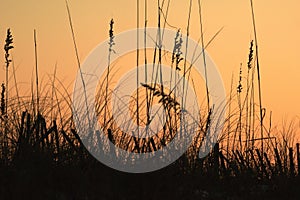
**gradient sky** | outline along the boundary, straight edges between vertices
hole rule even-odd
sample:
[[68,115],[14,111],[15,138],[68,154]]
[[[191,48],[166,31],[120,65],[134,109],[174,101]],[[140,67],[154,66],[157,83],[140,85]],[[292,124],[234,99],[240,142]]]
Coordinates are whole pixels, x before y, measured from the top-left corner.
[[[33,28],[37,30],[38,46],[39,72],[41,77],[52,74],[56,63],[58,68],[58,77],[71,85],[75,77],[77,68],[73,45],[64,0],[53,0],[49,1],[33,0],[20,1],[16,0],[1,0],[0,9],[0,45],[2,49],[6,35],[6,29],[10,27],[14,37],[14,46],[13,53],[17,74],[18,81],[22,83],[21,88],[29,87],[34,67]],[[284,117],[300,116],[300,61],[299,57],[300,41],[300,16],[299,12],[300,2],[296,0],[281,1],[277,0],[254,0],[260,55],[260,60],[262,80],[263,105],[268,111],[272,110],[276,120],[280,120]],[[207,49],[210,55],[217,65],[222,75],[227,91],[230,87],[230,83],[232,72],[237,80],[240,62],[246,67],[250,39],[254,39],[252,28],[250,0],[203,0],[203,19],[205,40],[208,41],[221,27],[225,28]],[[107,39],[110,19],[115,18],[115,34],[136,27],[136,0],[130,0],[123,1],[119,0],[104,1],[93,0],[77,1],[69,0],[81,62],[100,41]],[[181,29],[185,32],[187,23],[189,0],[171,0],[168,23]],[[198,41],[199,38],[199,22],[197,1],[193,0],[193,5],[191,23],[191,37]],[[156,26],[157,11],[155,1],[149,1],[148,10],[149,26]],[[4,60],[3,49],[0,53],[1,72],[0,81],[4,81]],[[140,14],[141,28],[143,25],[144,16],[142,10]],[[141,1],[141,11],[143,8],[143,1]]]

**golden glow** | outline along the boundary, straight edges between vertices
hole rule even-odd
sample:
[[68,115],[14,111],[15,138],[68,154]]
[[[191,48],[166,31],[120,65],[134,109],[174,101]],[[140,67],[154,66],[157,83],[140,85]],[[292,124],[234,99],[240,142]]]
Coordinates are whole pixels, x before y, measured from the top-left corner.
[[[47,1],[33,0],[21,1],[17,0],[1,1],[0,12],[0,43],[1,49],[4,45],[6,30],[10,26],[13,35],[15,48],[12,52],[15,65],[17,69],[17,78],[19,82],[26,82],[25,86],[30,86],[31,79],[34,66],[33,29],[37,29],[39,70],[41,78],[52,73],[57,62],[57,74],[60,79],[70,83],[74,80],[77,68],[74,50],[64,0]],[[263,105],[268,111],[272,110],[277,121],[286,115],[293,116],[300,114],[300,63],[299,59],[300,37],[300,17],[299,12],[300,2],[295,0],[280,1],[276,0],[267,0],[261,1],[255,0],[254,3],[257,26],[262,80]],[[225,86],[229,91],[232,72],[234,74],[237,86],[237,79],[240,62],[246,65],[250,40],[254,38],[253,34],[250,7],[250,1],[226,0],[221,1],[212,0],[203,2],[203,12],[204,34],[206,43],[224,25],[224,30],[220,34],[207,49],[211,56],[218,66],[224,80]],[[77,1],[69,1],[81,62],[96,45],[107,38],[110,18],[115,18],[115,34],[136,27],[136,8],[135,1],[99,1],[95,0]],[[186,32],[189,1],[175,0],[170,3],[168,23]],[[198,41],[200,33],[197,1],[193,1],[190,36]],[[157,10],[155,1],[148,1],[148,26],[155,26],[157,19]],[[0,82],[4,81],[4,50],[0,50],[0,62],[2,66],[0,76]],[[141,1],[140,28],[144,23],[143,3]]]

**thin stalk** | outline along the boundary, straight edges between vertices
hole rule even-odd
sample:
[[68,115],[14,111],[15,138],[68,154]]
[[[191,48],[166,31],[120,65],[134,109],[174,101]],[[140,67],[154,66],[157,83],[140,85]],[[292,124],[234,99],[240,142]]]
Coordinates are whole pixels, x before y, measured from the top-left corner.
[[228,112],[229,114],[228,121],[228,125],[227,130],[228,128],[227,132],[228,130],[227,146],[227,159],[229,156],[229,144],[230,140],[229,139],[229,135],[231,127],[231,119],[230,121],[231,116],[230,118],[231,110],[232,97],[233,83],[233,75],[232,73],[231,82],[231,86],[229,100]]
[[33,81],[34,73],[34,69],[31,74],[31,109],[32,109],[34,113],[34,117],[36,114],[36,109],[34,95],[34,79]]
[[[147,24],[148,20],[147,5],[147,0],[144,1],[145,6],[144,10],[145,14],[144,21],[144,55],[145,73],[145,81],[146,85],[148,81],[147,75],[148,77],[147,57],[147,48],[146,50],[147,42]],[[148,93],[148,88],[145,88],[146,92],[146,126],[148,126],[150,122],[150,111],[149,113],[150,103]],[[148,135],[148,128],[146,128],[146,135]]]
[[71,31],[73,42],[74,47],[76,56],[77,63],[81,79],[83,87],[84,92],[85,104],[87,111],[87,117],[89,126],[89,130],[91,128],[89,112],[87,100],[86,87],[84,80],[83,75],[81,68],[80,60],[79,59],[79,55],[75,38],[75,35],[73,27],[71,15],[68,4],[67,0],[65,1],[66,5],[68,16],[69,23]]
[[255,72],[255,68],[252,69],[251,86],[251,90],[250,105],[250,109],[252,109],[252,111],[250,113],[252,120],[251,128],[252,132],[252,147],[250,148],[254,149],[255,130],[255,102],[254,104],[255,94],[254,80]]
[[110,69],[111,61],[111,53],[113,50],[112,48],[114,44],[114,40],[113,29],[114,22],[113,19],[111,19],[110,24],[109,36],[110,38],[109,46],[108,59],[108,64],[106,78],[105,94],[105,98],[104,113],[104,125],[107,129],[108,127],[106,125],[107,112],[108,112],[107,108],[108,100],[108,90]]
[[237,129],[238,129],[239,137],[240,150],[242,151],[242,119],[243,107],[241,101],[242,83],[241,85],[242,77],[242,64],[241,62],[240,67],[239,84],[237,94],[239,110],[239,117]]
[[[51,106],[53,109],[54,105],[54,101],[55,87],[56,72],[57,68],[57,64],[56,62],[54,69],[52,84],[52,89],[51,102]],[[56,116],[54,120],[53,117],[54,115],[55,117],[55,113],[53,113],[54,108],[53,110],[52,108],[51,113],[51,121],[54,122],[52,121],[56,120]]]
[[8,92],[9,88],[8,90],[8,81],[9,77],[8,73],[9,63],[8,61],[6,64],[6,89],[5,93],[6,91],[5,97],[6,95],[5,100],[5,112],[6,120],[7,122],[8,114],[8,94],[9,96]]
[[201,40],[202,52],[203,60],[205,75],[206,91],[207,100],[208,114],[210,111],[210,103],[209,92],[208,85],[207,68],[205,52],[204,38],[203,31],[202,13],[202,9],[200,0],[198,0],[199,17],[200,23]]
[[137,44],[136,61],[136,74],[137,72],[136,79],[137,96],[136,102],[136,105],[137,109],[136,107],[137,119],[137,123],[138,129],[137,127],[138,138],[139,136],[139,0],[136,1],[137,7],[136,6],[137,17],[136,21],[137,27]]
[[[245,124],[246,141],[245,146],[246,150],[248,150],[249,146],[250,134],[250,130],[249,125],[251,122],[251,117],[250,119],[251,114],[250,110],[249,109],[249,90],[250,88],[249,83],[250,85],[249,80],[250,70],[248,67],[247,74],[247,81],[246,86],[247,88],[245,100],[246,100],[246,107]],[[250,113],[250,115],[249,116],[249,111]],[[248,160],[248,155],[247,158]]]
[[5,42],[4,48],[5,52],[6,73],[6,88],[5,107],[5,111],[4,130],[4,135],[3,142],[4,146],[2,150],[2,154],[4,158],[4,163],[6,164],[8,160],[8,88],[8,69],[11,61],[9,57],[10,55],[9,53],[10,49],[15,48],[11,45],[13,42],[13,38],[10,29],[8,29],[7,32],[7,36]]
[[170,4],[170,0],[168,0],[166,11],[166,12],[164,15],[163,9],[162,9],[164,5],[165,1],[166,0],[164,0],[160,9],[159,7],[160,10],[160,13],[161,15],[164,19],[163,25],[162,36],[162,41],[164,37],[164,33],[166,25],[168,24],[167,21],[169,10]]
[[38,71],[38,65],[37,50],[37,44],[36,31],[34,28],[34,40],[35,56],[35,64],[36,80],[36,91],[37,107],[37,113],[39,116],[39,86]]
[[14,61],[12,58],[13,75],[14,81],[17,98],[19,111],[20,110],[21,110],[20,98],[19,93],[17,81],[16,75],[16,71]]
[[[250,89],[252,89],[250,85],[250,75],[252,69],[253,53],[253,40],[251,40],[249,50],[248,60],[247,67],[247,88],[245,100],[244,104],[246,104],[246,114],[245,118],[246,124],[245,123],[246,141],[246,145],[245,143],[246,149],[249,149],[250,138],[251,126],[251,98]],[[248,161],[248,154],[246,154]]]
[[189,33],[190,35],[189,31],[190,27],[190,22],[192,6],[192,0],[190,0],[189,7],[188,21],[187,25],[187,29],[186,44],[184,64],[184,68],[183,81],[182,102],[183,109],[185,109],[185,104],[184,100],[185,100],[184,96],[185,92],[184,93],[185,89],[185,79],[187,71],[186,67],[187,63],[187,59],[188,45]]
[[[163,75],[162,68],[162,39],[161,22],[161,11],[162,13],[160,6],[160,1],[158,1],[158,66],[160,78],[160,82],[161,90],[162,95],[164,95]],[[166,106],[164,102],[163,103],[163,114],[167,117],[166,110]],[[165,141],[166,131],[166,126],[164,126],[163,129],[163,138]],[[164,98],[164,97],[165,96],[161,97]],[[165,120],[168,121],[167,119]]]
[[[263,117],[262,100],[261,84],[260,69],[259,61],[258,44],[257,35],[255,19],[254,9],[253,2],[254,1],[250,0],[251,5],[252,17],[253,26],[254,32],[255,41],[256,57],[257,72],[258,84],[259,103],[260,113],[260,122],[261,138],[263,138]],[[263,140],[261,140],[261,150],[263,153]]]

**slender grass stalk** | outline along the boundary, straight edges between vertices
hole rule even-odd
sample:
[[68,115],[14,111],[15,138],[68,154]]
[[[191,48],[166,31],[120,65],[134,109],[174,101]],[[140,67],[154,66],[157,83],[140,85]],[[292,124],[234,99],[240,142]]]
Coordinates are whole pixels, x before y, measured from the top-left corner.
[[38,112],[40,112],[39,105],[39,83],[38,68],[38,64],[37,49],[37,44],[36,31],[34,28],[34,45],[35,61],[35,69],[36,75],[35,73],[36,77],[35,75],[36,79],[36,92],[37,108],[37,115],[41,114]]
[[[162,38],[164,37],[164,32],[165,28],[168,23],[167,20],[169,11],[170,3],[172,1],[168,0],[166,11],[165,15],[162,9],[161,10],[161,15],[164,19],[163,27],[163,31]],[[164,0],[163,3],[164,5]],[[162,6],[163,8],[163,5]]]
[[79,58],[79,55],[77,46],[75,36],[74,29],[73,27],[71,15],[68,3],[68,1],[66,0],[66,5],[68,16],[69,23],[71,31],[73,42],[74,47],[76,56],[76,59],[80,75],[83,87],[84,92],[85,104],[87,111],[87,116],[89,128],[89,131],[91,128],[91,122],[89,114],[89,109],[87,101],[86,86],[83,76],[83,75]]
[[136,111],[137,117],[136,115],[137,123],[137,128],[138,126],[137,133],[139,138],[139,135],[139,103],[139,84],[140,86],[139,79],[139,0],[137,0],[136,3],[136,16],[137,34],[137,42],[136,59],[136,85],[137,91],[136,106],[137,106]]
[[[110,71],[111,57],[111,53],[114,52],[113,47],[115,45],[114,40],[114,36],[113,29],[114,21],[112,18],[110,22],[109,39],[110,37],[109,44],[108,60],[108,64],[106,78],[105,93],[105,97],[104,114],[104,126],[108,125],[105,123],[108,121],[106,121],[108,109],[108,97],[109,79]],[[107,126],[106,128],[108,128]]]
[[[174,97],[176,100],[177,96],[177,89],[176,91],[177,86],[176,86],[179,74],[176,73],[176,72],[181,70],[179,66],[180,62],[184,59],[180,56],[182,56],[182,54],[181,50],[183,41],[182,38],[182,33],[181,35],[179,28],[176,34],[174,47],[172,60],[171,69],[173,69],[173,64],[175,59],[175,67],[174,74],[175,78],[174,93]],[[174,116],[175,124],[179,123],[178,122],[178,116],[176,115]],[[172,88],[171,82],[172,80],[172,74],[171,72],[170,83],[170,88]],[[175,113],[177,113],[176,106],[175,108]],[[172,90],[171,89],[170,94],[172,93]]]
[[239,79],[239,83],[237,89],[237,94],[239,110],[239,117],[237,125],[237,130],[239,134],[239,139],[240,149],[242,152],[242,121],[243,107],[241,101],[241,95],[243,87],[242,86],[242,62],[240,65]]
[[5,41],[4,49],[5,53],[5,62],[6,66],[5,70],[6,74],[6,83],[5,88],[6,86],[6,93],[5,102],[6,106],[5,109],[5,113],[7,116],[8,99],[8,72],[9,64],[10,64],[12,60],[8,57],[10,56],[9,51],[15,47],[13,45],[12,47],[13,39],[10,29],[7,29],[7,33]]
[[[155,43],[160,42],[158,41],[158,38],[161,42],[163,39],[164,30],[166,25],[167,24],[172,27],[167,21],[168,12],[169,10],[170,0],[168,2],[166,13],[166,15],[165,17],[162,8],[164,4],[165,1],[163,0],[163,1],[161,4],[159,0],[157,5],[158,9],[158,26],[159,26]],[[157,52],[160,56],[161,55],[159,52],[159,48],[161,49],[161,47],[157,48],[159,45],[155,45],[154,52],[152,70],[151,78],[151,82],[154,83],[154,87],[156,86],[158,78],[159,68],[160,70],[159,64],[156,68],[156,70],[155,72],[156,60]],[[149,105],[152,105],[154,98],[153,92],[150,91],[149,98]],[[161,31],[160,27],[161,19],[160,21],[162,15],[164,18],[163,30],[161,34]],[[148,109],[151,110],[151,107]],[[150,120],[151,122],[151,117]]]
[[5,115],[5,89],[6,91],[5,85],[3,82],[1,85],[1,107],[0,105],[1,109],[1,120],[3,115],[4,117]]
[[[260,111],[260,125],[261,137],[262,139],[263,137],[263,119],[264,117],[262,105],[262,100],[261,83],[260,68],[259,61],[258,44],[257,33],[255,19],[254,9],[253,0],[250,0],[251,5],[252,19],[253,26],[254,32],[255,41],[256,59],[257,72],[258,84],[259,105]],[[263,140],[263,139],[261,141],[261,151],[263,152],[264,147]]]
[[13,74],[14,81],[15,87],[17,97],[19,112],[21,109],[20,97],[19,92],[18,85],[17,81],[16,72],[14,61],[14,59],[12,59]]
[[[253,53],[253,39],[250,43],[248,59],[247,68],[247,81],[246,102],[246,117],[245,122],[246,122],[245,126],[246,138],[246,145],[245,143],[246,149],[249,149],[250,138],[251,126],[251,120],[252,122],[251,115],[251,93],[249,97],[249,95],[251,87],[250,82],[250,75],[252,69]],[[248,157],[247,155],[247,159],[248,161]],[[250,102],[250,106],[249,104]]]
[[185,90],[185,80],[186,74],[188,70],[187,69],[187,59],[188,45],[189,45],[188,43],[190,31],[190,23],[192,7],[192,0],[190,0],[189,5],[189,9],[187,25],[186,44],[185,51],[184,62],[183,83],[182,100],[182,105],[184,110],[185,108],[185,96],[184,98]]
[[31,108],[30,108],[33,112],[34,116],[36,116],[36,108],[35,104],[34,89],[34,82],[33,77],[34,77],[33,73],[34,75],[34,71],[33,69],[31,76],[31,89],[30,87],[31,91],[30,90],[31,94],[31,105],[30,103]]
[[[55,84],[56,74],[57,68],[57,64],[56,62],[54,69],[53,77],[52,82],[52,89],[51,102],[51,106],[53,109],[54,105],[55,100],[54,102],[55,90]],[[51,121],[57,120],[56,119],[56,116],[55,119],[52,119],[54,118],[52,117],[57,115],[52,111],[51,114]]]
[[252,142],[251,149],[254,149],[255,129],[256,120],[255,119],[255,93],[254,80],[255,72],[255,68],[252,69],[251,82],[251,89],[250,106],[250,110],[251,108],[250,114],[252,117],[251,129],[252,131],[252,139],[251,137]]
[[202,9],[200,0],[198,0],[199,19],[200,23],[201,42],[202,50],[203,62],[204,66],[205,76],[206,92],[207,100],[208,114],[210,111],[210,101],[209,92],[208,83],[207,68],[205,52],[204,37],[203,30],[202,13]]
[[13,39],[10,29],[7,29],[7,36],[5,42],[4,48],[5,52],[5,56],[6,72],[6,98],[5,102],[6,101],[5,113],[7,116],[8,102],[8,89],[9,91],[8,84],[9,79],[8,74],[8,70],[9,66],[12,61],[10,58],[10,53],[9,51],[15,47],[13,45],[12,47]]
[[[160,80],[160,85],[162,94],[164,95],[163,75],[162,68],[162,38],[161,21],[161,13],[160,0],[158,2],[158,67],[157,73],[159,70]],[[166,106],[163,102],[163,108],[164,106],[163,112],[164,116],[162,117],[167,117],[166,112]],[[166,128],[164,125],[163,130],[163,139],[165,139],[166,133]],[[164,2],[163,0],[163,2],[162,5]]]
[[[146,49],[147,43],[147,32],[148,14],[148,4],[147,0],[145,0],[144,3],[144,22],[144,55],[145,73],[145,82],[147,85],[148,81],[148,77],[147,79],[148,73],[148,68],[147,63],[148,65],[147,56],[147,47]],[[149,100],[148,88],[145,88],[146,92],[146,125],[148,128],[148,126],[150,122],[150,111],[149,109],[151,105]],[[146,133],[148,136],[148,129],[147,127],[146,129]]]
[[228,158],[229,156],[229,148],[230,136],[229,138],[231,127],[231,116],[230,118],[231,110],[232,97],[233,85],[233,75],[232,73],[231,82],[231,86],[229,98],[228,113],[229,118],[228,119],[228,123],[227,130],[228,128],[227,132],[228,130],[227,146],[227,150],[226,154]]
[[12,47],[13,39],[10,29],[7,29],[7,36],[5,42],[4,48],[5,52],[6,73],[6,88],[5,93],[6,91],[5,102],[5,111],[4,130],[4,135],[3,142],[4,146],[2,150],[3,152],[4,159],[4,163],[6,164],[8,160],[8,94],[9,96],[8,89],[9,91],[8,84],[9,80],[8,73],[9,66],[12,61],[10,58],[10,53],[9,51],[15,47],[13,45]]

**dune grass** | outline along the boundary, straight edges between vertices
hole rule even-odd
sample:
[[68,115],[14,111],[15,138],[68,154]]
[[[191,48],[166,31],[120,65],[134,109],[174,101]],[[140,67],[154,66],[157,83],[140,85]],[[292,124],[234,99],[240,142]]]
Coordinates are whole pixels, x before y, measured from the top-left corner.
[[[272,127],[272,113],[268,114],[262,106],[262,95],[258,53],[258,45],[255,25],[253,4],[251,0],[251,8],[255,35],[254,42],[250,41],[248,60],[246,67],[241,64],[236,87],[233,79],[230,94],[228,98],[225,125],[216,145],[207,157],[199,160],[198,155],[203,139],[209,130],[211,120],[215,120],[207,84],[208,78],[205,74],[206,92],[206,104],[200,109],[206,111],[202,113],[198,123],[194,130],[196,134],[188,150],[177,161],[166,168],[152,174],[130,175],[111,170],[99,163],[87,152],[75,127],[72,112],[72,103],[70,91],[56,76],[56,65],[53,76],[49,76],[49,80],[43,86],[38,79],[37,47],[36,30],[34,36],[36,66],[36,88],[27,96],[19,96],[17,81],[13,65],[14,84],[16,96],[9,95],[8,78],[8,69],[13,61],[10,57],[10,52],[13,48],[13,36],[8,28],[5,46],[6,84],[2,84],[1,90],[0,143],[0,170],[7,172],[1,183],[2,188],[7,188],[11,190],[15,182],[20,183],[23,176],[33,176],[23,180],[25,184],[34,181],[48,184],[46,190],[37,184],[33,184],[43,195],[55,198],[74,197],[78,195],[82,198],[94,198],[98,197],[97,187],[102,191],[101,197],[111,199],[123,197],[127,199],[143,197],[153,199],[170,192],[172,198],[192,198],[217,199],[225,195],[239,197],[235,192],[243,192],[252,197],[256,197],[262,194],[273,195],[278,193],[274,187],[283,186],[279,191],[286,191],[286,185],[282,186],[284,180],[293,185],[300,184],[294,180],[300,175],[300,153],[299,144],[295,142],[295,134],[298,129],[296,121],[286,122],[276,128]],[[176,91],[177,87],[167,89],[163,86],[161,69],[162,59],[169,59],[170,66],[178,71],[183,70],[183,75],[189,81],[190,68],[186,60],[186,53],[188,49],[188,42],[183,50],[180,30],[174,37],[174,50],[171,58],[165,57],[161,49],[163,41],[162,33],[167,23],[169,4],[158,1],[158,22],[159,32],[152,58],[148,58],[145,47],[144,55],[145,73],[147,73],[148,60],[152,59],[154,71],[151,75],[153,84],[148,84],[146,80],[141,80],[136,76],[137,85],[145,92],[138,93],[132,98],[135,103],[131,108],[137,123],[150,124],[151,106],[156,102],[160,103],[167,119],[166,124],[161,132],[145,139],[130,136],[124,131],[120,131],[113,121],[114,119],[108,107],[111,98],[112,92],[109,86],[114,65],[109,66],[105,79],[99,84],[100,88],[96,95],[97,103],[97,114],[103,124],[107,138],[118,147],[128,151],[142,153],[155,151],[167,145],[172,139],[181,125],[181,109],[186,99],[186,86],[182,88],[181,94]],[[85,89],[75,37],[75,31],[72,23],[70,11],[66,0],[68,14],[78,68]],[[205,45],[201,11],[201,2],[198,0],[200,24],[202,55],[206,67],[204,49],[211,43],[214,38]],[[113,25],[115,21],[111,20],[109,29],[110,43],[108,47],[109,56],[113,51],[114,42]],[[26,189],[26,185],[18,184],[17,190],[29,195],[30,191],[36,188]],[[150,187],[152,182],[162,184],[149,191],[147,187],[137,186],[140,181]],[[127,191],[115,188],[124,187],[124,183],[140,188]],[[147,15],[145,15],[144,24],[145,36],[147,33]],[[139,65],[141,55],[137,52],[135,64]],[[6,198],[19,196],[5,191]],[[137,3],[137,26],[139,26],[139,7]],[[230,184],[241,184],[234,189],[230,189]],[[174,181],[174,177],[184,181],[182,186],[179,181]],[[179,81],[176,74],[172,74],[171,78]],[[187,36],[189,28],[190,17],[188,17]],[[189,16],[191,13],[192,1],[190,1]],[[172,187],[177,187],[178,191],[174,192]],[[146,115],[142,115],[142,110],[146,110]],[[69,191],[63,189],[65,183]],[[147,11],[147,1],[145,1],[145,10]],[[95,178],[102,178],[101,183]],[[76,192],[72,187],[79,187]],[[258,100],[255,95],[258,89]],[[87,97],[84,97],[88,108]],[[269,125],[265,122],[269,117]],[[103,151],[111,152],[103,147]],[[81,182],[87,185],[80,186]],[[200,188],[205,188],[203,192]]]

